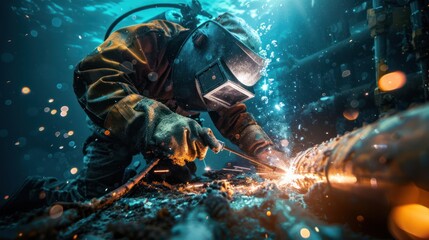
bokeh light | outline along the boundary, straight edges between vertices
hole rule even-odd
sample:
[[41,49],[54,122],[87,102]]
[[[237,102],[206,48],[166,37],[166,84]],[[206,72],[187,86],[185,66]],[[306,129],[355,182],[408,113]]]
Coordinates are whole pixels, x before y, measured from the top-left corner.
[[344,118],[345,118],[350,121],[356,120],[357,119],[359,115],[359,111],[356,109],[347,109],[345,110],[344,110],[343,114]]
[[392,234],[398,239],[429,239],[429,208],[422,205],[416,204],[408,204],[406,205],[398,206],[393,209],[390,214],[389,221],[389,228]]
[[52,219],[55,219],[61,217],[63,213],[63,206],[58,204],[56,204],[52,206],[49,211],[49,214]]
[[302,228],[300,231],[300,233],[301,237],[305,239],[309,238],[311,234],[309,229],[305,228]]
[[393,72],[383,75],[380,79],[378,83],[379,89],[382,91],[392,91],[401,88],[405,85],[406,81],[406,76],[403,72],[399,71],[395,71],[397,72]]
[[24,86],[21,90],[21,93],[27,95],[25,94],[29,94],[31,91],[31,89],[30,88],[25,86],[25,88]]
[[73,175],[75,175],[78,171],[79,170],[75,167],[74,167],[70,169],[70,173]]
[[59,109],[63,112],[65,112],[69,111],[69,107],[67,106],[63,106]]

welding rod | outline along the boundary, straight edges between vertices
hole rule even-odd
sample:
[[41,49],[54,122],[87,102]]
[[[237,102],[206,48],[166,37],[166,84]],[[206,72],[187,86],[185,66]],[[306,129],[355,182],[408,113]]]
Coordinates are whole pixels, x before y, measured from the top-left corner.
[[224,142],[220,141],[219,142],[221,145],[221,150],[219,151],[225,150],[229,152],[247,160],[253,163],[264,167],[270,169],[274,172],[283,172],[283,170],[273,166],[267,164],[259,161],[254,158],[250,156],[232,149],[230,147],[226,146]]

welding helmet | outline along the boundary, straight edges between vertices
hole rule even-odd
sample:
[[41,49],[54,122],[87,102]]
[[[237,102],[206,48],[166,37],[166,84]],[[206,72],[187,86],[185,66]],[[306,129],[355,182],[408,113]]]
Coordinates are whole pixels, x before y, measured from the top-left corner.
[[180,48],[173,64],[172,78],[175,98],[178,105],[187,110],[202,111],[213,111],[222,108],[228,108],[238,103],[246,101],[254,96],[254,92],[253,87],[258,81],[265,62],[266,61],[255,52],[259,50],[260,42],[259,37],[254,30],[249,27],[242,19],[229,14],[223,14],[216,19],[216,21],[210,20],[202,24],[191,32]]

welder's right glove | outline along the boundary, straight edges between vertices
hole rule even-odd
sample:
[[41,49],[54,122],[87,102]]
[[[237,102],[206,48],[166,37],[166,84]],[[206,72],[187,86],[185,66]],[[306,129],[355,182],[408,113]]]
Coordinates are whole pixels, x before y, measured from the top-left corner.
[[209,147],[215,152],[220,151],[221,146],[210,129],[201,127],[196,121],[173,112],[163,104],[157,101],[137,95],[130,95],[118,102],[110,111],[105,122],[105,126],[114,136],[118,137],[128,144],[134,147],[138,151],[142,152],[145,157],[149,159],[155,157],[164,157],[169,158],[177,165],[184,166],[187,161],[192,161],[196,158],[203,159]]
[[206,155],[209,146],[215,152],[220,151],[220,145],[218,141],[215,137],[211,129],[202,127],[194,120],[172,112],[159,118],[159,122],[156,126],[152,137],[149,141],[149,146],[156,148],[161,152],[161,155],[165,156],[172,160],[176,164],[182,166],[186,165],[186,161],[192,161],[197,158],[202,160]]

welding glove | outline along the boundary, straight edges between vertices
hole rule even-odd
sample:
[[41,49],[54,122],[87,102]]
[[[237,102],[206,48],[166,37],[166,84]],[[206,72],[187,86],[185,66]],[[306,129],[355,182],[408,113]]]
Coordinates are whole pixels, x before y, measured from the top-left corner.
[[185,165],[187,161],[192,161],[196,158],[203,159],[206,155],[208,148],[210,148],[215,152],[220,151],[221,146],[210,129],[201,127],[195,120],[182,116],[173,112],[162,103],[148,99],[142,99],[134,108],[135,111],[143,112],[145,116],[145,120],[143,125],[139,134],[139,141],[142,146],[142,154],[151,156],[170,158],[174,164],[181,166]]
[[169,158],[176,164],[182,166],[186,165],[186,161],[192,161],[196,158],[203,159],[206,155],[209,146],[215,152],[220,151],[220,144],[210,129],[201,127],[195,120],[185,117],[175,113],[171,113],[162,117],[156,127],[152,138],[150,144],[160,150],[162,155]]

